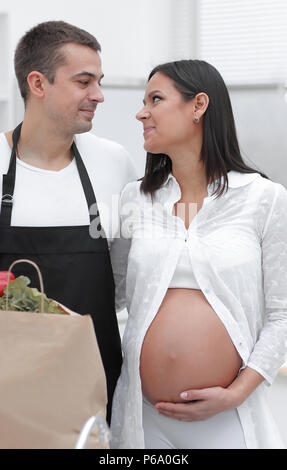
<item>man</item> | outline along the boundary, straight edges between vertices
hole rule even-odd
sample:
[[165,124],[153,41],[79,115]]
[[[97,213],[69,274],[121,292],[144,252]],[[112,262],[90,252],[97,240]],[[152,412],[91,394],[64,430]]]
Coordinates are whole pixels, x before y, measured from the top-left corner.
[[[0,134],[0,170],[3,174],[2,199],[0,218],[0,270],[7,270],[15,259],[28,258],[37,263],[43,275],[45,293],[78,313],[91,313],[107,379],[108,399],[107,421],[110,422],[110,409],[113,392],[121,367],[121,344],[115,312],[114,279],[117,287],[124,282],[127,242],[119,238],[117,232],[118,228],[114,221],[115,200],[126,183],[136,178],[135,172],[128,155],[120,145],[87,133],[92,127],[92,121],[97,105],[104,100],[100,86],[103,75],[99,53],[101,49],[97,40],[87,32],[64,22],[50,21],[39,25],[28,31],[20,41],[15,52],[15,70],[21,94],[25,103],[24,121],[15,130]],[[18,264],[13,271],[15,275],[25,274],[32,280],[31,285],[37,285],[36,275],[30,265]],[[103,208],[103,219],[96,208]],[[113,259],[113,273],[110,257],[110,251]]]

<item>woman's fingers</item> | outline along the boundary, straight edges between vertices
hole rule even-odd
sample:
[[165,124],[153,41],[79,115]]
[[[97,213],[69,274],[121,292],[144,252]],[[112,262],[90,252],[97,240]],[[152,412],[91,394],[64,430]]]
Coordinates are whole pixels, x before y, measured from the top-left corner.
[[161,414],[170,417],[174,419],[190,421],[197,420],[201,418],[201,414],[199,417],[198,412],[200,411],[198,406],[200,402],[178,403],[170,403],[162,402],[164,403],[159,403],[155,405],[155,409]]
[[229,395],[229,392],[221,387],[214,387],[198,390],[187,390],[181,396],[186,402],[173,403],[167,402],[160,402],[155,405],[155,409],[161,414],[176,419],[188,421],[204,420],[215,414],[224,410],[230,408],[228,399]]
[[203,389],[199,390],[188,390],[181,393],[180,396],[183,399],[187,401],[201,400],[205,398],[206,398],[206,390],[209,390],[207,389]]

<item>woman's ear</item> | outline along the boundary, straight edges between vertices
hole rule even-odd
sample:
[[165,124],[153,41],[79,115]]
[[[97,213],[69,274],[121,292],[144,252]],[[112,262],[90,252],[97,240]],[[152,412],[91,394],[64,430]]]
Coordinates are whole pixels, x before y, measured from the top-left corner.
[[207,94],[202,92],[197,94],[194,99],[194,108],[196,117],[200,119],[202,117],[206,110],[209,104],[209,98]]

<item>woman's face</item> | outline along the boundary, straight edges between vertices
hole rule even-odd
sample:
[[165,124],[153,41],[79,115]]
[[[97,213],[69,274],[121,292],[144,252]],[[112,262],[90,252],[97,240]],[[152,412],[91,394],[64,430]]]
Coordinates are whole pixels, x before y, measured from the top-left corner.
[[179,146],[183,146],[190,142],[200,124],[194,124],[194,119],[196,112],[194,99],[186,102],[179,91],[175,87],[172,80],[161,72],[157,72],[152,77],[148,83],[145,94],[144,101],[144,106],[140,112],[135,117],[144,124],[144,147],[146,151],[157,154],[158,153],[169,155],[175,152]]

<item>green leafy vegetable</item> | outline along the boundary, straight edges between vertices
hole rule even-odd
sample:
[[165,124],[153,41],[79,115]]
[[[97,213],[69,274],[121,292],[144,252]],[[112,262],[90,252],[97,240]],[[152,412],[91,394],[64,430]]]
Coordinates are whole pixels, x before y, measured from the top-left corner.
[[[19,276],[14,280],[9,282],[8,297],[8,310],[15,311],[40,312],[41,306],[41,298],[42,294],[35,288],[28,287],[30,283],[30,279],[25,276]],[[63,314],[67,313],[58,305],[58,303],[51,299],[48,299],[44,293],[44,313],[48,313]],[[0,310],[6,310],[6,299],[7,287],[5,287],[3,296],[0,299]]]

